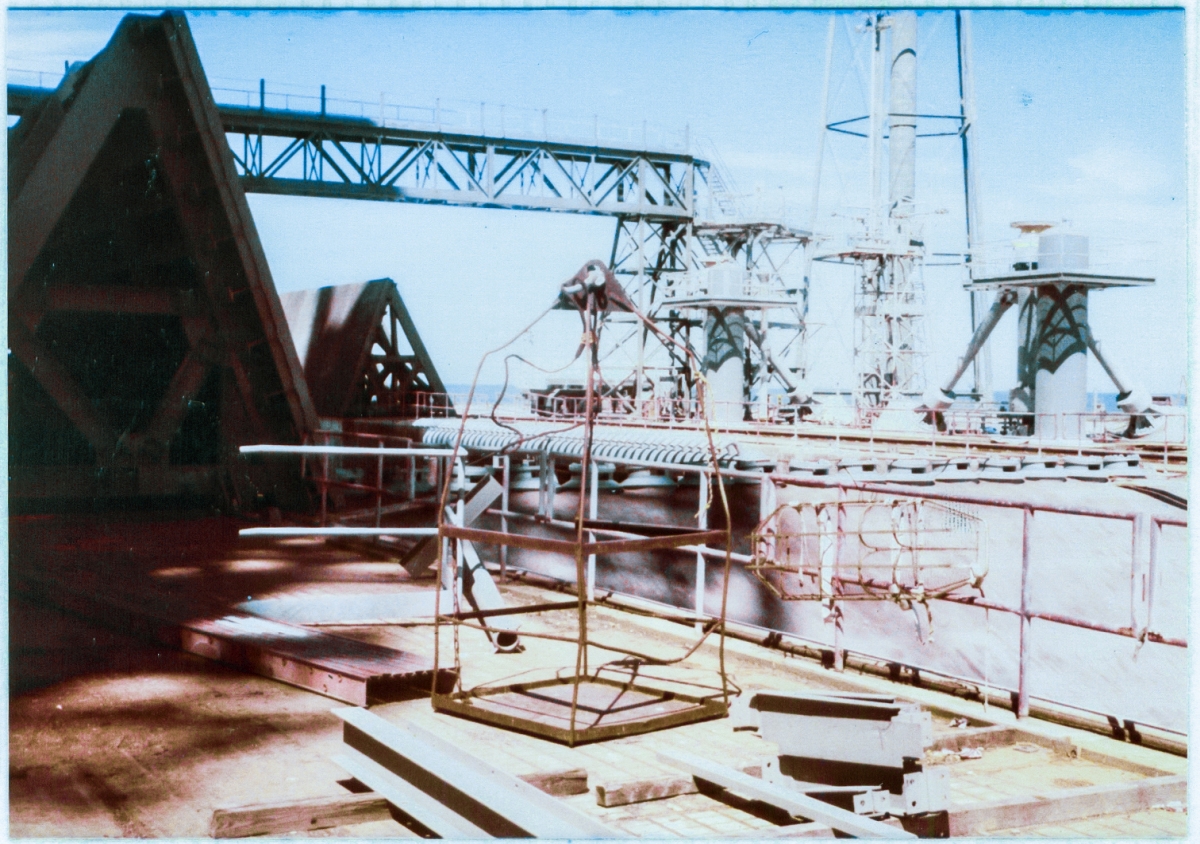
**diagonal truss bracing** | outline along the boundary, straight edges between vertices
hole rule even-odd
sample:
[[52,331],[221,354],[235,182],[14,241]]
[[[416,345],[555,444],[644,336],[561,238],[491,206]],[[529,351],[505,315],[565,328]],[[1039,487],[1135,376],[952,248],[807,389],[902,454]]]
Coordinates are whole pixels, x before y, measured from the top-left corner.
[[622,216],[630,214],[663,220],[694,217],[694,171],[707,169],[707,163],[691,156],[475,135],[448,134],[421,130],[381,126],[369,120],[285,111],[223,106],[218,107],[244,188],[252,192],[496,207]]

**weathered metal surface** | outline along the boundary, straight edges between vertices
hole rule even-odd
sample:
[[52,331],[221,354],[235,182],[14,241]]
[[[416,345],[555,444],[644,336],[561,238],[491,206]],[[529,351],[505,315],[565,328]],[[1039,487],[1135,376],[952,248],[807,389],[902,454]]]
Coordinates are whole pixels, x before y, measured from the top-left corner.
[[[763,586],[746,584],[745,547],[735,545],[729,608],[730,619],[790,635],[835,653],[839,649],[958,680],[971,693],[1005,705],[1019,687],[1022,510],[1034,509],[1032,574],[1036,600],[1026,605],[1029,700],[1032,709],[1047,701],[1173,732],[1186,730],[1186,644],[1187,617],[1185,596],[1162,585],[1186,577],[1186,524],[1178,509],[1110,483],[1084,483],[1076,481],[942,485],[913,488],[894,483],[850,479],[831,470],[826,474],[775,471],[767,477],[778,486],[779,501],[834,506],[839,486],[852,488],[851,499],[869,501],[892,496],[945,502],[988,527],[981,548],[989,562],[987,596],[927,594],[937,635],[930,638],[928,617],[919,606],[920,617],[889,602],[838,600],[840,615],[823,618],[817,602],[781,602]],[[597,569],[597,587],[681,607],[694,607],[697,587],[705,589],[707,603],[720,600],[713,581],[696,580],[694,560],[680,552],[662,551],[636,558],[608,557]],[[600,496],[600,517],[612,521],[660,521],[676,525],[696,524],[697,492],[681,487],[670,494],[652,498],[613,494]],[[723,468],[738,542],[760,517],[757,491],[728,481],[762,479],[761,474]],[[575,575],[561,557],[515,548],[507,563],[572,583]],[[558,520],[528,529],[540,535],[558,538],[569,525]],[[513,511],[533,512],[532,493],[514,493]],[[1093,659],[1063,667],[1060,654],[1089,652]],[[516,421],[519,430],[535,434],[545,422]],[[574,492],[561,492],[560,512],[573,509]],[[605,457],[619,466],[643,465],[640,460]],[[682,472],[687,466],[660,464],[667,471]],[[887,578],[872,578],[879,589],[888,589]],[[1165,693],[1143,695],[1147,683]],[[647,437],[675,435],[667,431],[647,431]]]
[[393,806],[438,836],[448,839],[469,840],[487,839],[494,837],[466,818],[459,815],[428,794],[412,785],[365,754],[347,746],[338,754],[332,757],[332,761],[370,789],[383,797]]
[[445,388],[392,279],[379,279],[368,282],[286,293],[280,299],[317,412],[323,416],[337,418],[375,416],[410,418],[416,414],[416,393],[445,393]]
[[893,838],[908,839],[916,836],[886,824],[863,817],[782,786],[771,784],[684,751],[659,751],[658,758],[687,771],[697,778],[753,799],[757,799],[785,810],[793,815],[824,824],[853,837],[868,838]]
[[[108,627],[148,638],[154,641],[341,700],[364,705],[369,701],[390,700],[431,686],[433,666],[431,659],[388,648],[280,622],[235,613],[209,618],[185,616],[188,610],[182,601],[166,602],[157,592],[131,591],[127,582],[124,593],[94,585],[78,586],[59,575],[41,572],[25,572],[14,580],[13,589]],[[439,685],[448,689],[453,683],[453,672],[443,668],[439,673]]]
[[605,838],[617,837],[616,832],[529,784],[498,769],[461,749],[410,723],[393,724],[363,709],[336,709],[333,713],[345,722],[344,739],[346,745],[371,759],[459,816],[466,819],[489,835],[503,837],[546,837],[562,839]]
[[[408,620],[433,617],[438,596],[432,589],[397,593],[327,594],[290,595],[245,601],[236,605],[237,610],[257,616],[293,624],[309,626],[375,625],[398,624]],[[440,598],[443,607],[451,606],[452,594],[444,591]]]
[[[395,699],[395,695],[430,687],[433,668],[431,660],[393,649],[262,618],[232,614],[221,618],[188,621],[181,625],[181,642],[184,650],[350,703],[362,705],[379,700]],[[441,682],[451,681],[447,675]]]
[[1166,776],[1125,783],[1057,790],[1031,796],[956,807],[949,812],[949,835],[953,837],[976,837],[998,830],[1045,824],[1060,823],[1091,817],[1141,811],[1173,801],[1185,802],[1187,798],[1187,778],[1182,776]]
[[725,716],[728,708],[720,700],[696,697],[599,677],[584,677],[579,683],[572,731],[572,701],[575,685],[569,677],[496,687],[477,688],[463,693],[434,695],[435,709],[573,745],[640,734]]
[[[305,503],[297,472],[240,465],[229,446],[249,440],[297,442],[316,426],[316,418],[211,94],[184,16],[171,12],[159,17],[127,16],[104,51],[65,79],[53,95],[27,110],[11,136],[8,276],[13,425],[10,463],[25,467],[81,467],[75,474],[131,474],[134,480],[105,488],[72,484],[70,471],[55,488],[34,490],[51,496],[156,494],[135,482],[138,472],[209,467],[213,482],[224,472],[232,499],[258,504],[258,495],[297,507]],[[13,495],[20,497],[28,470],[16,474]],[[223,493],[212,481],[198,492],[212,497]]]
[[849,694],[757,692],[748,705],[759,712],[761,736],[777,745],[780,757],[765,764],[764,779],[793,789],[797,780],[809,794],[824,790],[808,786],[825,782],[834,791],[857,787],[864,793],[854,799],[854,809],[860,813],[888,812],[901,817],[946,809],[950,800],[945,768],[925,771],[921,761],[933,738],[931,714],[914,704],[899,703],[893,698]]

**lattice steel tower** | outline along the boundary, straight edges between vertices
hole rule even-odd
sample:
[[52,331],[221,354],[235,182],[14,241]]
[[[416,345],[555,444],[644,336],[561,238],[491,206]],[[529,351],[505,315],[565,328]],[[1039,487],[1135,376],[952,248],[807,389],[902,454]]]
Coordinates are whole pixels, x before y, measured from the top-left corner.
[[[859,215],[855,226],[821,250],[818,260],[854,265],[856,273],[854,297],[854,397],[860,420],[868,421],[896,398],[918,398],[925,390],[925,295],[922,270],[925,254],[922,231],[915,214],[916,148],[918,118],[962,120],[959,116],[917,115],[917,15],[912,10],[870,15],[858,30],[870,47],[868,115],[827,124],[830,70],[827,66],[821,151],[827,130],[865,138],[869,144],[870,174],[870,204],[865,214]],[[832,64],[835,23],[831,22],[827,64]],[[819,195],[819,176],[813,201],[815,230]],[[858,129],[867,120],[867,131]]]
[[[924,289],[920,267],[924,249],[914,222],[917,58],[917,15],[911,10],[874,18],[872,59],[870,144],[871,154],[872,202],[867,233],[876,250],[865,249],[858,257],[859,274],[855,305],[855,402],[861,412],[888,405],[897,396],[915,396],[924,392],[924,357],[926,350],[924,331]],[[890,104],[884,109],[884,73],[887,68],[884,32],[891,31]],[[886,208],[881,201],[883,146],[886,119],[888,138],[888,191]]]

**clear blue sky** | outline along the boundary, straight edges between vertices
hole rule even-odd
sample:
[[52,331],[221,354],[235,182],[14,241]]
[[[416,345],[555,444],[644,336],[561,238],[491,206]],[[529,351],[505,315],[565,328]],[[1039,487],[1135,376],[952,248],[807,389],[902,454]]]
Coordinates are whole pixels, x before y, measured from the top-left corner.
[[[510,121],[546,108],[550,127],[599,119],[601,126],[689,132],[694,145],[714,145],[742,191],[765,213],[808,226],[828,14],[823,12],[457,12],[189,12],[200,55],[214,86],[254,88],[263,76],[269,89],[314,95],[324,83],[331,96],[425,106],[477,111],[480,101],[509,104]],[[1066,220],[1097,239],[1117,237],[1158,240],[1155,289],[1101,292],[1092,298],[1092,327],[1120,368],[1155,392],[1179,390],[1186,368],[1184,15],[1175,11],[1128,13],[987,11],[974,13],[979,186],[984,240],[1009,238],[1009,222],[1020,219]],[[251,195],[250,202],[280,291],[389,276],[396,279],[446,382],[467,381],[481,353],[521,327],[585,259],[610,254],[614,222],[605,218]],[[60,73],[64,61],[86,60],[105,45],[122,12],[20,12],[8,13],[7,68]],[[818,325],[809,356],[817,385],[850,384],[852,276],[845,270],[821,267],[813,279],[812,318]],[[953,140],[932,139],[918,152],[918,209],[929,213],[926,241],[938,252],[963,249],[959,151]],[[930,268],[925,275],[929,303],[930,379],[940,379],[968,338],[967,299],[956,271]],[[919,109],[950,114],[956,107],[953,14],[930,12],[920,16]],[[840,138],[829,145],[821,208],[860,204],[863,144]],[[848,65],[845,31],[840,34],[831,119],[861,114],[863,96]],[[548,363],[568,358],[577,341],[575,325],[559,321],[522,347]],[[1010,315],[995,336],[993,364],[997,389],[1015,381],[1015,320]],[[1110,390],[1103,372],[1094,365],[1088,378],[1091,389]]]

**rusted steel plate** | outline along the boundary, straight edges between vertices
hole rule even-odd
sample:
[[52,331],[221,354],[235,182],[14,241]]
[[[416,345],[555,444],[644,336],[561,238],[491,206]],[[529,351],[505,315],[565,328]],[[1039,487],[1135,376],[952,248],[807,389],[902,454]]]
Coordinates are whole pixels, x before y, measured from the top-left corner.
[[436,709],[569,744],[578,744],[645,733],[676,726],[725,716],[728,708],[719,700],[667,692],[649,687],[595,678],[584,678],[579,685],[574,738],[570,729],[570,715],[573,686],[569,678],[518,684],[492,689],[478,689],[454,695],[435,694],[433,701]]
[[433,660],[394,649],[254,616],[232,614],[221,618],[191,620],[181,624],[181,645],[184,650],[344,701],[360,705],[393,696],[403,688],[427,688],[432,680]]

